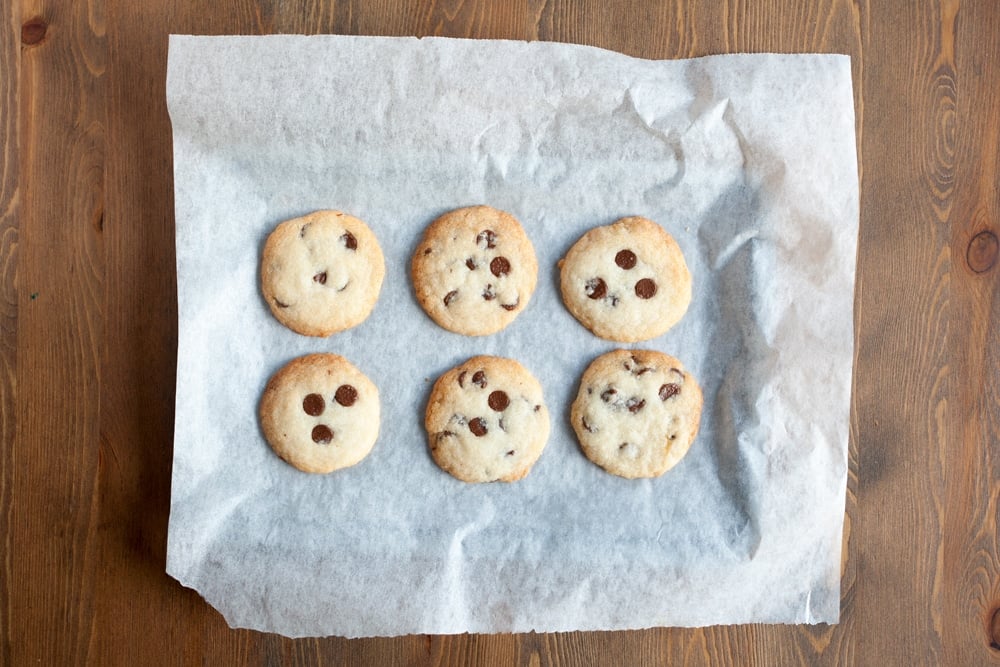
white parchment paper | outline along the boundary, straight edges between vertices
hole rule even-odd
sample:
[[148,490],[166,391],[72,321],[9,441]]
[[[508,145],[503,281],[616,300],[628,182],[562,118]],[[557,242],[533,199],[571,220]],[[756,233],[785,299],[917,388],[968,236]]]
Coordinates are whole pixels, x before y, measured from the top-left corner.
[[[172,37],[166,94],[173,125],[179,330],[174,457],[167,571],[222,612],[230,624],[297,636],[614,629],[752,622],[837,622],[847,458],[858,196],[850,59],[834,55],[734,55],[675,61],[644,61],[590,47],[546,43],[340,36]],[[640,346],[675,354],[700,379],[705,397],[701,433],[682,463],[659,479],[630,481],[606,474],[581,455],[566,417],[581,374],[592,358],[615,347],[584,330],[560,303],[556,262],[585,230],[634,213],[656,220],[678,240],[694,276],[694,301],[679,326]],[[539,286],[529,306],[508,329],[486,338],[463,337],[441,330],[420,310],[409,283],[409,258],[426,224],[448,209],[482,202],[507,210],[520,218],[539,254]],[[513,484],[466,485],[439,471],[428,454],[421,420],[427,395],[437,375],[475,353],[516,357],[541,380],[554,423],[548,446],[528,478]],[[277,323],[260,296],[257,273],[263,241],[276,223],[323,207],[345,210],[365,220],[379,237],[388,265],[383,292],[371,318],[354,329],[325,339],[301,337]],[[301,474],[271,453],[257,424],[257,403],[268,377],[294,356],[319,351],[343,353],[379,386],[383,407],[381,435],[371,455],[358,466],[326,476]]]

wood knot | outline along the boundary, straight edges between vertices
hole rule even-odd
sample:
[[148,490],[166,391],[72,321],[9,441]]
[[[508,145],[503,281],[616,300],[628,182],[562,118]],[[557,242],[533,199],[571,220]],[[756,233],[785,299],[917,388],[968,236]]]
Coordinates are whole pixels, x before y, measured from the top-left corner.
[[21,41],[23,45],[30,46],[34,46],[40,44],[45,38],[47,31],[47,24],[44,19],[38,17],[27,20],[22,26],[21,33]]
[[996,651],[1000,651],[1000,606],[994,610],[991,620],[989,630],[990,648]]
[[975,235],[969,243],[967,250],[967,263],[974,273],[984,273],[995,265],[1000,247],[997,237],[992,231],[985,230]]

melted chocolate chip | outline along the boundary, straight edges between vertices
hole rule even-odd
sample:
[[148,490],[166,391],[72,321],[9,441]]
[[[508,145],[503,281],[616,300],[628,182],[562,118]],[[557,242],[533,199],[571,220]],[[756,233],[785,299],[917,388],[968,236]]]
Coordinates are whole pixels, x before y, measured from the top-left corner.
[[510,450],[506,452],[506,456],[512,456],[515,454],[515,450]]
[[589,423],[585,417],[581,417],[581,425],[587,432],[591,433],[595,433],[597,431]]
[[358,392],[352,385],[344,384],[337,388],[335,395],[335,399],[341,406],[350,407],[358,400]]
[[497,412],[500,412],[504,410],[508,407],[510,401],[508,396],[503,390],[495,390],[488,396],[488,404],[491,409]]
[[494,276],[499,277],[507,275],[511,269],[511,265],[508,259],[502,256],[496,256],[490,263],[490,271]]
[[654,369],[648,367],[643,367],[636,372],[636,375],[639,376],[643,375],[645,373],[649,372]]
[[658,393],[661,400],[666,400],[680,393],[680,386],[673,383],[669,383],[661,386]]
[[467,371],[462,370],[458,376],[457,380],[460,386],[460,387],[464,388],[464,380],[467,374]]
[[637,262],[637,257],[631,250],[623,249],[618,252],[615,257],[615,263],[621,268],[625,270],[633,269]]
[[657,287],[654,281],[648,278],[645,278],[638,281],[635,285],[635,292],[638,297],[644,299],[652,298],[657,293]]
[[492,284],[488,284],[484,290],[482,294],[483,300],[490,301],[496,298],[496,293],[494,288]]
[[484,371],[480,370],[474,373],[472,379],[472,383],[480,387],[481,388],[485,388],[487,385],[487,380]]
[[320,394],[310,393],[303,400],[303,409],[305,413],[311,416],[318,416],[322,414],[325,408],[325,400]]
[[481,418],[477,417],[469,421],[469,427],[471,432],[477,437],[481,437],[487,434],[488,430],[485,421]]
[[313,223],[307,223],[301,227],[299,235],[300,235],[300,238],[304,238],[306,231],[308,228]]
[[327,272],[324,271],[313,276],[313,281],[323,285],[325,285],[327,281]]
[[345,247],[349,250],[356,250],[358,245],[355,237],[348,230],[340,237],[340,241],[344,243]]
[[624,442],[619,445],[619,450],[624,450],[626,447],[627,449],[628,443],[626,442]]
[[502,308],[508,311],[512,311],[516,309],[518,307],[519,303],[519,299],[512,304],[501,304]]
[[645,400],[634,397],[626,401],[626,406],[630,413],[636,413],[642,409],[645,404]]
[[458,290],[453,290],[444,295],[443,301],[446,307],[450,305],[453,301],[455,301],[458,296]]
[[312,429],[311,436],[313,441],[318,444],[328,444],[332,441],[334,434],[328,426],[320,424],[316,426]]
[[533,411],[536,412],[540,411],[541,407],[541,405],[540,404],[536,404]]
[[607,287],[605,282],[600,278],[594,278],[586,282],[585,288],[585,292],[588,297],[592,299],[600,299],[605,297],[607,293]]
[[617,394],[616,389],[612,388],[608,388],[608,389],[601,393],[601,399],[605,402],[611,402]]
[[471,270],[475,270],[477,265],[473,258],[468,258],[465,263],[468,269]]
[[431,254],[433,250],[431,247],[428,247],[424,249],[423,253],[425,256]]
[[496,247],[497,235],[491,230],[482,230],[477,236],[476,243],[480,246],[485,246],[485,249],[492,249]]

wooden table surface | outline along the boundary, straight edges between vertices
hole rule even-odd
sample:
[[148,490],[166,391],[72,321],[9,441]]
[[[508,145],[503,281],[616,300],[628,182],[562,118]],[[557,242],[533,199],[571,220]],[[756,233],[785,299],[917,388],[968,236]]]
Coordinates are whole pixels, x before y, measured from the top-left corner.
[[[430,1],[152,0],[4,0],[0,5],[0,428],[0,665],[151,664],[475,664],[1000,665],[1000,375],[998,231],[1000,204],[1000,6],[995,0],[894,1],[596,0]],[[171,132],[164,96],[168,34],[336,33],[552,40],[594,45],[646,58],[672,58],[731,52],[834,52],[852,55],[861,182],[861,216],[856,295],[856,342],[841,623],[834,626],[739,626],[626,632],[299,640],[228,628],[219,614],[164,573],[169,502],[177,342]]]

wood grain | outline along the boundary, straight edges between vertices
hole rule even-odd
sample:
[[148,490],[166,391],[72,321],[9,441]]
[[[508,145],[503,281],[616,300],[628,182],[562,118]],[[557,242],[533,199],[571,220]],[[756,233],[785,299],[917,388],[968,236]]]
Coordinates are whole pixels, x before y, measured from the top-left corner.
[[[1000,11],[992,0],[886,1],[623,0],[519,0],[504,4],[478,0],[302,0],[229,0],[225,2],[13,0],[0,6],[0,431],[0,664],[645,665],[1000,664],[1000,452],[1000,265]],[[177,329],[170,126],[163,95],[169,33],[205,34],[331,33],[539,39],[590,44],[642,57],[671,58],[740,51],[835,52],[852,55],[862,209],[856,294],[856,350],[840,625],[830,626],[735,626],[624,632],[300,640],[229,628],[217,612],[165,574]]]
[[0,665],[12,664],[12,647],[14,627],[12,596],[13,554],[16,547],[12,538],[13,517],[12,512],[14,458],[12,445],[16,432],[16,386],[18,292],[17,287],[17,264],[20,194],[18,113],[20,94],[20,7],[14,3],[0,9],[0,121],[0,444],[0,545]]

